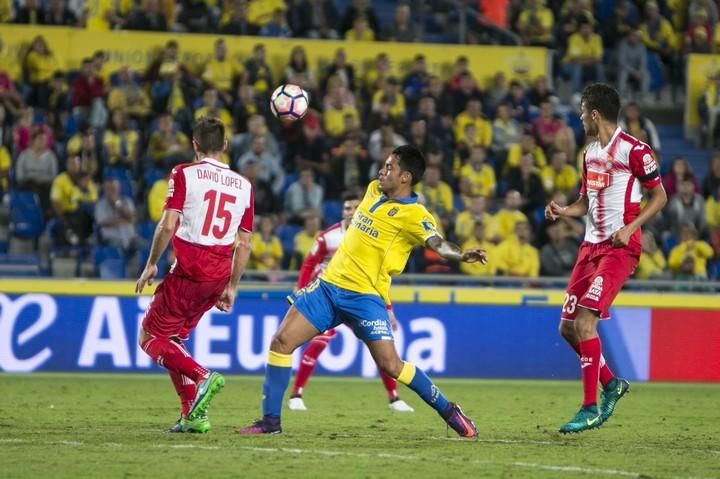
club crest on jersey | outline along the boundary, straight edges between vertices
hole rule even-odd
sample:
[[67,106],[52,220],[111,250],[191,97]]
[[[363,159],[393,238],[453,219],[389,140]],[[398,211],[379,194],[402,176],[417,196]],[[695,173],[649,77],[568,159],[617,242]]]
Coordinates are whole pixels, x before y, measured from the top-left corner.
[[599,191],[604,189],[610,186],[610,174],[606,172],[602,172],[594,170],[587,170],[586,183],[587,188],[592,190]]
[[395,216],[398,213],[399,209],[397,206],[395,206],[388,211],[387,215],[391,217]]

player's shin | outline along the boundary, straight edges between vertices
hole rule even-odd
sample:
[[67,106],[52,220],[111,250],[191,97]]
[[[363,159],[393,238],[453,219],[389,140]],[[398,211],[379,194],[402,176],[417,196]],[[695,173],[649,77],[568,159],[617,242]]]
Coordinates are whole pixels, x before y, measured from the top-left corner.
[[596,337],[581,342],[579,346],[581,354],[580,358],[584,396],[583,406],[589,406],[597,403],[597,399],[598,383],[600,371],[600,360],[602,348],[600,338]]
[[171,371],[174,371],[186,376],[196,383],[201,381],[208,375],[209,371],[197,363],[189,354],[189,353],[176,343],[166,338],[154,337],[150,337],[141,344],[142,349],[158,364]]
[[406,385],[422,398],[428,405],[440,413],[442,413],[448,408],[449,403],[442,393],[433,383],[426,373],[411,363],[403,362],[402,370],[398,376],[397,381]]
[[[609,367],[603,355],[601,353],[600,360],[600,364],[599,379],[601,386],[606,387],[615,377],[615,375]],[[581,355],[579,343],[574,344],[570,343],[571,346],[579,357],[583,355]]]
[[187,416],[196,394],[196,384],[188,377],[174,371],[168,370],[168,373],[172,381],[179,398],[181,406],[181,414],[183,417]]
[[265,379],[263,385],[263,415],[266,417],[275,417],[279,419],[282,407],[283,397],[289,383],[291,373],[292,355],[280,353],[270,350],[266,368]]

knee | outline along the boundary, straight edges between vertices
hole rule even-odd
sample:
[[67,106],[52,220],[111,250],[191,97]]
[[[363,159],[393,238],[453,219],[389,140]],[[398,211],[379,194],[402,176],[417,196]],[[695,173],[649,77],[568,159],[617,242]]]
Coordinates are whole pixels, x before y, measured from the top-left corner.
[[583,341],[597,336],[596,326],[598,318],[595,312],[581,307],[574,322],[575,333],[578,340]]
[[378,358],[377,365],[380,370],[389,376],[393,378],[397,379],[401,372],[403,367],[403,361],[399,359],[396,355],[395,357],[388,357]]
[[292,354],[295,348],[294,344],[292,342],[286,333],[282,332],[277,332],[273,337],[271,341],[270,349],[275,352],[283,354]]
[[567,341],[572,343],[576,342],[575,326],[573,321],[561,320],[558,329],[560,335]]

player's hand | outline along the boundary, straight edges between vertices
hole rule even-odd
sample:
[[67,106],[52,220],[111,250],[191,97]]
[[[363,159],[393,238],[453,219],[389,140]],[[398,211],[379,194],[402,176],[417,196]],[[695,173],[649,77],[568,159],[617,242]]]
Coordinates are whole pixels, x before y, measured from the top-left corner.
[[469,249],[463,253],[462,260],[463,262],[472,263],[479,262],[482,264],[487,264],[488,260],[486,251],[483,249]]
[[624,247],[628,246],[633,231],[626,225],[612,234],[611,238],[613,247]]
[[398,325],[396,317],[394,313],[393,309],[388,309],[387,311],[391,326],[392,331],[397,331],[398,329]]
[[545,208],[545,217],[547,220],[554,221],[563,216],[564,208],[559,205],[552,200]]
[[140,294],[143,290],[146,285],[151,285],[156,277],[158,272],[158,269],[156,265],[147,264],[144,269],[140,277],[136,283],[135,290],[136,294]]
[[236,288],[229,284],[225,288],[221,296],[216,303],[216,307],[220,310],[224,312],[228,312],[232,310],[233,305],[236,294]]

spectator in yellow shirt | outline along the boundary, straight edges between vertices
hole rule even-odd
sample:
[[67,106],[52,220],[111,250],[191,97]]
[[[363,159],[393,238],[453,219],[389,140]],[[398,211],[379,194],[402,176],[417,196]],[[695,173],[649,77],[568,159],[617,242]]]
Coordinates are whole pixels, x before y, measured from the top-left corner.
[[505,194],[505,203],[504,208],[500,209],[495,215],[495,221],[497,229],[497,233],[500,240],[506,239],[512,235],[515,230],[515,225],[519,222],[527,222],[528,220],[525,214],[520,211],[523,201],[522,195],[518,191],[510,190]]
[[375,41],[375,36],[373,30],[369,28],[367,17],[363,15],[357,15],[353,21],[353,27],[346,32],[345,39],[349,41]]
[[458,243],[461,244],[470,239],[473,233],[473,229],[477,223],[482,223],[484,227],[483,233],[485,238],[489,238],[492,242],[497,236],[495,221],[494,215],[487,212],[487,201],[485,197],[481,196],[476,196],[471,199],[470,205],[468,209],[459,213],[456,218],[455,225],[455,233]]
[[358,110],[353,106],[348,105],[343,102],[342,96],[333,96],[327,106],[323,116],[325,133],[326,132],[329,137],[337,138],[344,133],[345,125],[345,118],[348,114],[352,116],[356,124],[359,123],[360,118]]
[[642,251],[635,274],[635,278],[640,279],[658,279],[666,277],[666,271],[667,263],[662,251],[658,246],[653,235],[650,231],[644,231],[642,239]]
[[32,41],[30,50],[25,57],[24,65],[31,88],[31,99],[30,104],[43,109],[48,108],[50,90],[49,83],[52,78],[54,73],[59,69],[59,64],[57,59],[53,53],[48,47],[46,40],[43,36],[38,35]]
[[714,252],[711,246],[706,242],[701,240],[697,240],[697,232],[693,223],[688,222],[682,225],[679,232],[680,243],[671,250],[668,260],[668,265],[674,274],[679,274],[684,273],[683,265],[687,258],[692,259],[694,265],[693,269],[695,276],[705,278],[707,277],[707,260],[713,257]]
[[526,221],[521,221],[515,224],[515,234],[510,236],[498,245],[494,250],[494,256],[498,271],[506,276],[535,278],[539,276],[540,266],[539,254],[538,250],[529,243],[531,232],[529,223]]
[[114,166],[122,166],[130,168],[134,167],[138,158],[139,142],[139,136],[137,132],[129,127],[127,116],[122,110],[116,110],[111,113],[110,120],[108,127],[104,133],[103,142],[103,146],[107,159],[108,164]]
[[[482,113],[482,104],[479,98],[471,97],[467,102],[465,110],[458,115],[454,121],[453,132],[457,143],[465,143],[464,147],[468,150],[475,144],[479,144],[489,149],[492,142],[492,124],[486,119]],[[466,137],[466,127],[473,124],[477,136],[473,139]]]
[[706,224],[709,230],[711,243],[715,252],[715,257],[720,257],[720,186],[718,186],[713,194],[707,198],[705,203],[706,213]]
[[522,157],[526,155],[531,155],[534,159],[534,166],[541,170],[547,165],[547,161],[544,151],[536,143],[535,135],[529,130],[525,130],[521,136],[519,144],[510,145],[506,162],[503,168],[504,175],[512,168],[519,167]]
[[219,101],[218,91],[213,88],[209,88],[204,91],[203,96],[203,106],[199,108],[195,111],[194,117],[196,120],[203,116],[217,118],[225,125],[226,133],[230,134],[234,129],[232,116],[230,114],[225,108],[223,108]]
[[156,167],[161,166],[163,162],[171,155],[179,153],[181,154],[189,149],[190,144],[188,138],[184,133],[175,130],[173,123],[172,116],[168,113],[164,113],[159,116],[157,123],[157,130],[153,132],[149,140],[149,152],[154,162]]
[[448,228],[450,219],[453,215],[454,211],[453,200],[453,192],[449,185],[441,179],[441,170],[435,165],[427,165],[423,179],[415,187],[415,192],[423,198],[423,204],[431,211],[437,214],[441,219],[444,229]]
[[10,155],[6,147],[0,143],[0,202],[3,199],[4,193],[8,191],[9,183],[9,171],[12,164]]
[[602,82],[605,78],[605,73],[602,61],[603,53],[602,39],[599,34],[594,33],[593,25],[588,18],[584,21],[580,22],[578,32],[570,36],[568,43],[568,48],[563,61],[565,69],[567,75],[571,77],[572,89],[573,93],[578,93],[582,91],[584,82]]
[[286,4],[284,0],[253,0],[249,2],[247,17],[248,16],[249,23],[262,27],[270,23],[276,10],[280,10],[284,12],[287,8]]
[[663,17],[660,13],[658,5],[655,1],[649,1],[645,3],[645,17],[639,27],[642,39],[649,50],[659,54],[665,63],[666,58],[671,57],[677,49],[678,45],[677,37],[670,21]]
[[381,88],[373,94],[372,101],[373,110],[376,111],[378,110],[382,101],[387,101],[390,105],[390,115],[397,119],[404,119],[406,108],[406,102],[404,97],[400,90],[400,85],[395,77],[390,76],[383,84]]
[[577,172],[573,167],[568,164],[567,152],[557,149],[550,152],[550,164],[544,167],[541,171],[541,177],[545,191],[549,195],[560,191],[569,197],[573,197],[578,187],[579,176]]
[[291,270],[298,270],[300,265],[311,249],[314,242],[320,231],[320,218],[316,216],[310,216],[305,219],[304,228],[296,234],[293,240],[293,249],[290,267]]
[[58,175],[54,180],[51,187],[50,197],[55,215],[61,222],[55,233],[57,234],[56,240],[64,244],[77,245],[84,242],[92,233],[94,205],[98,198],[96,186],[91,180],[87,164],[78,155],[68,159],[66,165],[66,171]]
[[496,179],[494,169],[486,163],[487,154],[485,148],[480,145],[474,145],[471,149],[467,164],[460,169],[459,176],[459,189],[466,207],[469,206],[470,199],[477,196],[494,197],[496,188]]
[[125,22],[128,15],[132,9],[134,4],[133,0],[88,0],[86,6],[87,17],[86,28],[91,31],[108,31],[117,27],[121,27]]
[[464,251],[470,248],[475,249],[483,249],[486,251],[488,260],[485,265],[479,262],[473,263],[460,263],[460,271],[465,274],[476,276],[495,276],[497,269],[494,252],[495,246],[485,238],[485,224],[481,221],[472,224],[472,236],[461,244]]
[[154,182],[149,191],[147,200],[148,216],[153,222],[157,223],[162,215],[164,209],[164,205],[168,190],[169,172],[168,175],[164,178],[159,179]]
[[123,110],[133,118],[142,119],[146,118],[150,113],[150,99],[146,91],[133,79],[132,74],[127,66],[123,66],[118,72],[118,85],[112,88],[108,95],[107,104],[108,110]]
[[275,233],[275,221],[272,216],[266,215],[260,218],[259,232],[255,232],[252,236],[251,241],[251,247],[250,268],[260,271],[271,271],[280,269],[281,262],[283,257],[282,243]]
[[516,24],[517,30],[523,40],[523,44],[537,46],[542,46],[547,47],[551,46],[553,38],[554,16],[552,10],[546,7],[544,0],[529,0],[526,7],[521,11]]
[[231,92],[235,83],[242,76],[243,68],[239,63],[227,58],[227,46],[224,39],[220,38],[215,41],[213,58],[205,64],[202,74],[202,79],[221,94],[226,104],[232,104],[232,99]]

